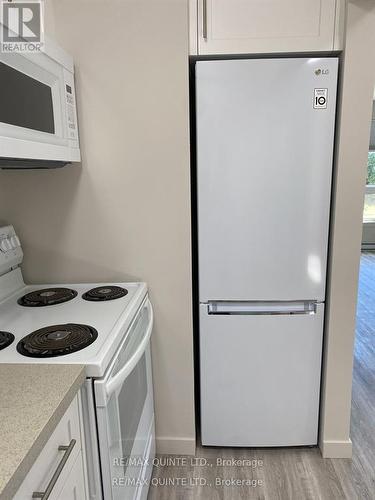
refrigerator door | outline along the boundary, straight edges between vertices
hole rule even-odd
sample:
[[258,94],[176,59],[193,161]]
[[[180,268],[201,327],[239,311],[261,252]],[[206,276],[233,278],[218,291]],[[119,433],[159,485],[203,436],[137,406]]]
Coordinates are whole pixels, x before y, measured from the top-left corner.
[[200,359],[201,381],[201,422],[202,444],[216,446],[247,446],[251,447],[313,445],[317,442],[324,304],[315,304],[315,312],[307,309],[305,313],[265,314],[264,310],[258,314],[229,313],[225,314],[208,313],[208,305],[200,305]]
[[334,58],[305,58],[283,59],[267,59],[197,61],[196,66],[196,101],[199,277],[200,302],[211,300],[286,300],[311,299],[324,300],[334,135],[338,59]]

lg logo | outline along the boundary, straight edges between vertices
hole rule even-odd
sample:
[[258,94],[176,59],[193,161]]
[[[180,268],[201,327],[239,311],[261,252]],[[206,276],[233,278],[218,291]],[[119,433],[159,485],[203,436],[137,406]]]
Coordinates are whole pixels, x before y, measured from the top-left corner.
[[41,41],[42,31],[42,17],[41,12],[42,4],[36,1],[24,2],[8,2],[3,1],[1,5],[2,23],[2,51],[32,51],[39,50]]
[[329,74],[329,70],[327,69],[320,69],[320,68],[315,70],[315,74],[318,76],[323,75],[327,75]]

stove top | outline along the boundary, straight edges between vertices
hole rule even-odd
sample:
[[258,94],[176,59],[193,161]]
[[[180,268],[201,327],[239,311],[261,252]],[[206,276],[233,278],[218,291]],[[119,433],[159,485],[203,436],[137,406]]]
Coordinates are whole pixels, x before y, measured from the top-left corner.
[[53,305],[66,302],[72,299],[77,296],[77,292],[73,289],[62,287],[55,288],[47,288],[34,291],[28,293],[18,299],[18,303],[23,306],[30,307],[40,307]]
[[[0,298],[0,332],[12,332],[14,340],[7,344],[0,333],[0,363],[44,363],[85,364],[87,377],[101,377],[124,337],[138,310],[141,306],[147,294],[147,286],[143,283],[105,283],[37,285],[33,286],[24,284],[21,271],[18,267],[4,276],[0,276],[0,291],[4,294]],[[98,296],[113,297],[109,300],[87,300],[86,296],[96,290],[104,290]],[[41,302],[49,302],[47,307],[41,307],[41,304],[24,307],[26,299],[31,303],[38,302],[41,297]],[[65,302],[59,299],[69,296]],[[46,293],[51,291],[57,292],[52,294]]]
[[82,299],[90,301],[101,301],[114,300],[123,297],[128,294],[128,290],[122,287],[116,286],[100,286],[90,290],[83,294]]
[[17,351],[24,356],[39,358],[53,357],[65,355],[73,353],[83,349],[94,342],[98,336],[97,330],[91,326],[79,324],[70,324],[55,325],[42,328],[31,333],[19,341],[17,345]]

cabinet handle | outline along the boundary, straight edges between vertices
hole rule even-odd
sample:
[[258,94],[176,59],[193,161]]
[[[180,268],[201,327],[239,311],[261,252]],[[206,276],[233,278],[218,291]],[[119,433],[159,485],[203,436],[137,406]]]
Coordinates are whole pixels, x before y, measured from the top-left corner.
[[203,30],[203,37],[206,41],[207,39],[207,0],[203,0],[203,4],[202,7],[203,11],[202,12]]
[[47,500],[52,492],[53,489],[67,461],[76,443],[76,439],[72,439],[67,447],[62,445],[58,447],[58,451],[63,451],[65,452],[54,473],[45,491],[43,492],[33,492],[32,497],[33,499],[38,498],[43,500]]

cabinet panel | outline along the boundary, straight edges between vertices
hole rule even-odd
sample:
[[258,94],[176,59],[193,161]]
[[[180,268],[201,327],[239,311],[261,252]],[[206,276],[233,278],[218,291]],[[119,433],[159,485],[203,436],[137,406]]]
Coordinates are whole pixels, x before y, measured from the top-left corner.
[[70,473],[57,499],[58,500],[84,500],[86,497],[84,481],[83,463],[82,454],[83,453],[79,453]]
[[[193,14],[197,4],[198,32],[198,54],[222,54],[283,52],[329,51],[334,49],[336,17],[340,11],[339,6],[343,0],[198,0],[196,4],[190,1],[190,22],[194,24]],[[190,34],[194,30],[191,26]]]
[[[59,449],[59,446],[68,446],[74,438],[75,443],[54,487],[50,499],[57,498],[58,493],[62,488],[77,457],[80,453],[81,447],[81,438],[78,397],[76,396],[55,429],[21,485],[13,500],[26,500],[30,499],[33,492],[41,492],[45,491],[59,464],[66,451]],[[86,497],[78,497],[80,500]],[[83,471],[82,473],[83,482],[84,480]]]

